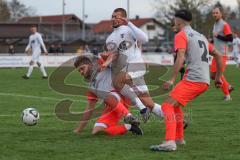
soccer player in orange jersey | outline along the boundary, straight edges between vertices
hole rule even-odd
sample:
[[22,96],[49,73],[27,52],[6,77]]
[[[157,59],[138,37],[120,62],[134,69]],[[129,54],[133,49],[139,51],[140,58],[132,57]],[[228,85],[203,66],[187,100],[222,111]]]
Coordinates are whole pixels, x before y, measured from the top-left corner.
[[[228,43],[233,41],[233,37],[230,26],[227,22],[223,20],[223,12],[221,7],[215,7],[212,12],[212,14],[215,19],[215,23],[213,29],[213,37],[214,47],[221,53],[223,57],[222,60],[222,72],[224,72],[226,68],[226,65],[228,57]],[[233,88],[227,81],[224,76],[223,74],[221,78],[221,79],[223,83],[221,87],[222,91],[224,94],[225,95],[224,100],[227,101],[231,100],[230,94],[233,89]],[[213,59],[211,67],[211,78],[214,79],[215,79],[216,71],[216,61],[217,60]]]
[[159,145],[154,145],[150,147],[151,150],[156,151],[174,151],[177,149],[177,145],[185,144],[184,135],[183,122],[184,116],[182,111],[181,106],[185,106],[191,101],[204,92],[208,89],[210,82],[209,69],[209,65],[208,61],[210,52],[216,59],[217,69],[215,83],[216,87],[220,87],[221,83],[221,56],[208,41],[204,36],[191,28],[190,23],[191,25],[192,16],[191,12],[187,10],[178,10],[175,15],[175,25],[178,32],[175,36],[174,44],[174,48],[177,54],[177,59],[173,69],[173,74],[170,80],[165,83],[163,87],[168,90],[174,83],[178,74],[178,72],[183,64],[184,60],[186,61],[186,72],[183,79],[176,85],[170,93],[168,98],[163,102],[162,106],[162,110],[164,114],[166,129],[165,141]]
[[[87,94],[88,100],[88,104],[83,115],[81,120],[79,124],[74,131],[76,133],[80,133],[86,127],[87,123],[94,111],[98,98],[104,100],[104,109],[101,115],[97,120],[92,131],[93,136],[94,135],[100,132],[103,132],[107,134],[112,136],[125,134],[129,131],[135,134],[139,135],[143,135],[142,129],[138,126],[140,122],[138,119],[131,114],[126,106],[123,102],[122,98],[115,92],[112,86],[111,71],[110,67],[102,71],[98,71],[99,65],[98,61],[89,57],[85,56],[79,56],[75,62],[75,66],[83,77],[89,82],[89,90]],[[118,124],[123,117],[126,124]]]

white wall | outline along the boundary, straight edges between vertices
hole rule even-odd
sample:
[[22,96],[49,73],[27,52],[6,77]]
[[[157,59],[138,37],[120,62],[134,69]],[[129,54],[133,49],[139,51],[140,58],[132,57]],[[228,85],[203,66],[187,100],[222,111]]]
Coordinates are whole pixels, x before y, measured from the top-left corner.
[[[153,38],[160,35],[164,35],[165,32],[164,28],[163,28],[159,25],[157,23],[151,22],[149,22],[139,28],[142,30],[148,35],[149,39],[155,39]],[[147,26],[150,25],[155,25],[155,30],[147,30]]]

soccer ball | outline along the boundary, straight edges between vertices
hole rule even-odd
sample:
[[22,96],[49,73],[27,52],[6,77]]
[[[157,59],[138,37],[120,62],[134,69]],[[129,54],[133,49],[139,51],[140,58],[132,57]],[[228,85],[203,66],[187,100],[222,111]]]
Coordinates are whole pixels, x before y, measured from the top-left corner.
[[25,125],[30,126],[36,125],[40,118],[40,115],[38,111],[34,108],[28,108],[24,110],[23,109],[22,116],[22,121]]

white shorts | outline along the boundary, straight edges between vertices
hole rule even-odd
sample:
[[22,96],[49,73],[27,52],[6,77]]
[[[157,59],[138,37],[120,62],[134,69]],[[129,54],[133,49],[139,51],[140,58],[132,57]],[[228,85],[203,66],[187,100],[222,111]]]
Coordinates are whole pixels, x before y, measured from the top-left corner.
[[134,85],[131,89],[137,94],[149,93],[149,91],[147,85],[142,85],[140,86]]
[[41,53],[34,53],[33,52],[31,61],[35,62],[39,62],[40,61],[40,57]]
[[146,74],[146,64],[144,63],[129,63],[121,70],[128,73],[131,77],[133,79],[137,78],[142,77]]

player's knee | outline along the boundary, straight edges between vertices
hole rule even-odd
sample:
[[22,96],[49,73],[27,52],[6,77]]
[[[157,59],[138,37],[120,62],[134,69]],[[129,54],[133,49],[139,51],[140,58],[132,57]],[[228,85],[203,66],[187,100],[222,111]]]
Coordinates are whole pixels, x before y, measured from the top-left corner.
[[162,103],[167,103],[173,105],[171,106],[176,106],[176,107],[181,105],[179,102],[171,97],[169,97]]
[[117,90],[121,90],[121,89],[124,84],[124,82],[120,79],[122,78],[115,78],[113,81],[113,87]]
[[120,97],[115,95],[112,93],[109,94],[109,95],[105,97],[104,102],[109,106],[116,106],[120,101]]
[[29,65],[34,65],[34,62],[32,61],[30,61]]
[[39,62],[37,62],[38,67],[42,66],[41,65],[41,63]]
[[100,131],[92,130],[92,133],[90,134],[95,135]]
[[106,129],[103,127],[94,127],[91,134],[94,135],[96,135],[100,132],[102,132]]

